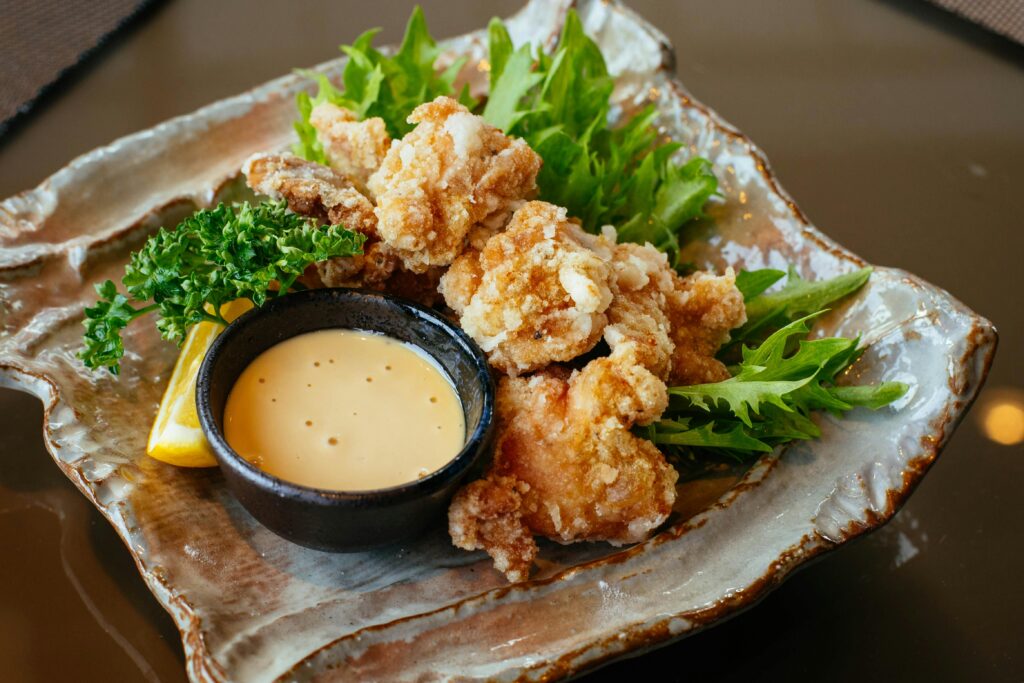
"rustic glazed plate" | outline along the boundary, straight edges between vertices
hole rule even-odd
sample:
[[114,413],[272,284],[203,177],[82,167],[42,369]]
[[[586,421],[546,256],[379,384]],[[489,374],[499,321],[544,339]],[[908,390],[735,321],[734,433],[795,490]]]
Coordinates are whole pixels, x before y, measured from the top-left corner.
[[[889,520],[924,474],[977,394],[997,345],[993,327],[945,292],[899,270],[877,268],[867,288],[819,323],[820,333],[862,334],[871,348],[850,372],[861,381],[900,380],[912,386],[900,403],[876,413],[856,411],[840,422],[822,417],[823,438],[762,459],[741,477],[704,478],[685,485],[674,521],[651,541],[624,550],[602,545],[543,546],[541,569],[529,583],[508,587],[485,556],[455,551],[442,527],[411,545],[352,555],[334,555],[303,549],[280,539],[254,522],[229,495],[219,472],[175,469],[144,457],[147,431],[177,352],[146,325],[136,325],[126,339],[129,350],[120,379],[88,372],[77,361],[83,307],[93,299],[92,282],[117,276],[129,253],[154,228],[237,191],[240,163],[253,152],[286,148],[292,140],[293,95],[309,82],[290,75],[79,157],[36,188],[0,204],[0,383],[34,393],[46,403],[44,439],[57,464],[116,527],[157,599],[170,612],[182,633],[190,677],[195,681],[498,679],[546,679],[568,675],[693,632],[755,602],[803,562]],[[774,179],[762,154],[750,141],[689,95],[673,77],[672,50],[659,32],[619,3],[581,0],[576,4],[616,77],[616,114],[654,101],[666,132],[713,161],[723,192],[706,223],[695,225],[687,258],[703,265],[783,268],[793,262],[805,278],[825,278],[864,264],[813,228]],[[552,47],[570,3],[533,1],[508,23],[514,39]],[[465,77],[480,87],[483,32],[445,42],[446,58],[469,55]],[[336,75],[344,64],[338,59],[319,68]]]

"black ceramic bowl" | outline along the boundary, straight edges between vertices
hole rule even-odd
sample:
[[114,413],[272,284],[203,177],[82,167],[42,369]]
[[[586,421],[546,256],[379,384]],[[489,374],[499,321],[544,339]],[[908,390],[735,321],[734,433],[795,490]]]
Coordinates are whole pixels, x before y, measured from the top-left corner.
[[[443,520],[445,508],[458,485],[470,474],[477,472],[480,457],[490,445],[493,418],[494,386],[484,354],[465,333],[437,313],[411,302],[375,292],[347,289],[316,289],[278,297],[236,319],[216,338],[199,371],[196,398],[200,424],[232,492],[247,510],[269,529],[296,543],[321,550],[357,551],[401,540]],[[398,486],[367,491],[345,492],[317,489],[285,481],[256,468],[232,449],[223,434],[223,415],[229,392],[242,372],[261,352],[291,337],[331,327],[379,332],[423,348],[452,379],[465,412],[466,438],[462,451],[444,467],[421,479]]]

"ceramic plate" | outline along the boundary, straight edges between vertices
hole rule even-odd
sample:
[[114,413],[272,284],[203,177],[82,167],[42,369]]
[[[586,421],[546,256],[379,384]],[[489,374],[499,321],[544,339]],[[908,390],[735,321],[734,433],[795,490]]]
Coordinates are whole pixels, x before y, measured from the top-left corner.
[[[820,333],[862,334],[871,348],[850,372],[859,381],[906,381],[912,388],[898,404],[878,412],[855,411],[841,422],[822,417],[822,438],[761,459],[741,477],[706,478],[686,484],[671,524],[647,543],[619,550],[603,544],[543,545],[541,567],[530,582],[509,587],[484,555],[454,550],[443,527],[409,545],[360,554],[334,555],[302,549],[261,528],[229,495],[219,472],[175,469],[144,457],[147,433],[177,351],[146,325],[133,326],[121,378],[87,372],[77,360],[83,307],[93,299],[91,283],[118,275],[128,255],[154,228],[236,192],[239,166],[251,152],[286,148],[291,143],[294,93],[310,83],[291,75],[83,155],[31,191],[0,204],[0,382],[38,395],[46,405],[44,439],[56,463],[119,531],[150,588],[181,629],[190,678],[195,681],[499,679],[551,680],[693,633],[756,601],[802,563],[888,521],[925,473],[978,392],[992,359],[996,341],[994,328],[945,292],[897,269],[877,268],[868,286],[818,324]],[[686,258],[702,265],[783,268],[792,262],[806,279],[830,277],[864,263],[811,226],[771,174],[765,157],[749,140],[696,100],[674,79],[673,54],[662,34],[621,5],[598,0],[576,2],[589,33],[600,43],[616,78],[615,115],[654,101],[666,132],[714,162],[723,194],[706,222],[695,226]],[[534,1],[508,22],[514,39],[552,47],[570,3]],[[465,77],[480,88],[484,33],[480,32],[445,42],[446,59],[469,55]],[[337,75],[344,64],[339,59],[318,68]]]

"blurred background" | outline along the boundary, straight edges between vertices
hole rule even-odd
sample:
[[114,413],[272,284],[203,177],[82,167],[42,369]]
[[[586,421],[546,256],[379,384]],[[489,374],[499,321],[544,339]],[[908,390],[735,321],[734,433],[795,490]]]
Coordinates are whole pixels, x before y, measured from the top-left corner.
[[[661,29],[676,47],[679,77],[688,89],[764,148],[785,188],[820,229],[871,263],[902,267],[946,289],[995,323],[1002,338],[988,386],[919,489],[889,525],[802,570],[754,609],[684,641],[592,674],[592,680],[653,677],[721,681],[746,680],[1024,680],[1024,595],[1019,587],[1024,531],[1021,490],[1024,479],[1024,309],[1024,221],[1019,203],[1024,186],[1024,45],[1024,3],[1007,0],[799,0],[751,3],[741,0],[631,0],[629,4]],[[367,27],[382,26],[381,44],[398,41],[413,3],[402,1],[169,0],[165,2],[1,0],[0,22],[0,198],[33,187],[76,155],[298,68],[326,61]],[[0,653],[7,681],[184,681],[180,640],[170,619],[150,596],[119,538],[51,462],[40,438],[41,410],[36,398],[0,389]],[[512,14],[520,1],[423,0],[433,35],[444,38],[482,27],[491,16]]]

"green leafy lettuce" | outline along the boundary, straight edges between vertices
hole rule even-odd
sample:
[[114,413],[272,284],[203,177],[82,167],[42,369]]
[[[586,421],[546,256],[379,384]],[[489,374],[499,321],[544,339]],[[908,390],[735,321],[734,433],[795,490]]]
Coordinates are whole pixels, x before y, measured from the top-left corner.
[[[756,348],[742,347],[742,360],[731,378],[721,382],[670,388],[670,406],[661,421],[650,427],[647,435],[660,447],[711,450],[740,458],[753,454],[773,451],[776,446],[795,440],[815,439],[820,435],[820,427],[810,418],[813,412],[823,410],[839,415],[855,407],[878,409],[902,397],[909,387],[897,382],[851,387],[835,385],[839,375],[860,356],[859,339],[831,338],[807,339],[811,321],[819,312],[795,320],[770,335]],[[795,350],[787,351],[795,343]]]
[[[736,282],[737,288],[743,293],[746,305],[747,321],[744,325],[731,333],[731,340],[720,352],[720,358],[728,359],[741,344],[763,341],[771,332],[803,316],[824,310],[831,304],[860,289],[869,280],[872,269],[867,267],[828,279],[816,281],[803,280],[791,266],[788,273],[772,269],[739,272]],[[780,290],[769,292],[765,291],[785,276],[786,284]]]
[[[257,204],[221,205],[211,210],[200,210],[179,224],[175,230],[160,229],[139,251],[133,253],[122,280],[128,294],[121,294],[110,279],[96,286],[100,301],[85,310],[84,347],[78,355],[88,368],[105,367],[117,375],[124,349],[121,331],[133,320],[153,311],[160,313],[156,324],[163,338],[181,343],[190,326],[206,320],[227,325],[220,313],[222,305],[243,297],[261,306],[269,295],[287,293],[310,264],[334,257],[360,254],[365,236],[337,225],[324,227],[289,211],[283,201]],[[137,308],[131,302],[151,303]]]
[[[440,73],[434,67],[440,51],[429,32],[421,9],[417,6],[410,17],[401,46],[393,56],[386,55],[371,47],[379,29],[372,29],[360,35],[352,45],[345,45],[340,48],[349,58],[343,73],[343,90],[338,90],[324,74],[312,72],[300,72],[318,81],[318,93],[312,98],[305,91],[296,95],[300,119],[295,124],[298,140],[293,149],[296,154],[312,161],[326,163],[323,149],[309,120],[313,107],[324,102],[329,102],[350,110],[360,119],[381,117],[391,137],[400,138],[414,127],[406,121],[414,107],[443,95],[454,96],[454,80],[466,59],[458,59]],[[463,88],[458,100],[470,107],[475,106],[475,101],[469,96],[468,88]]]
[[[827,311],[829,305],[859,289],[871,275],[870,267],[825,280],[810,282],[803,279],[791,268],[789,273],[772,269],[739,272],[735,283],[744,296],[748,322],[732,332],[733,342],[721,350],[719,357],[727,362],[737,361],[730,369],[732,377],[721,382],[670,388],[670,406],[660,422],[647,429],[646,434],[662,448],[682,458],[696,451],[742,458],[753,454],[773,451],[776,446],[795,440],[813,439],[820,435],[820,429],[810,416],[821,409],[839,415],[857,406],[875,410],[898,400],[907,390],[907,385],[895,382],[858,386],[839,386],[836,382],[843,372],[860,357],[859,339],[835,338],[807,339],[813,320]],[[786,277],[786,285],[772,292],[771,287]]]
[[[525,44],[516,50],[503,23],[495,18],[489,26],[489,94],[483,106],[475,106],[465,87],[459,99],[506,133],[525,139],[545,161],[538,178],[541,199],[567,208],[588,230],[596,231],[608,223],[616,227],[621,240],[651,243],[673,254],[678,250],[678,231],[683,224],[702,215],[704,205],[718,187],[709,162],[698,157],[681,164],[676,159],[681,144],[664,140],[655,127],[656,108],[648,106],[618,127],[609,126],[610,99],[614,84],[598,46],[585,34],[576,12],[570,10],[554,55]],[[296,155],[325,164],[324,152],[309,119],[313,106],[328,101],[349,109],[360,118],[381,116],[393,138],[402,136],[412,128],[405,120],[414,107],[441,95],[452,95],[454,78],[464,62],[458,60],[439,74],[434,68],[439,51],[426,26],[419,7],[411,16],[401,48],[390,58],[370,46],[377,31],[366,32],[352,45],[341,48],[349,57],[340,91],[322,74],[308,74],[319,82],[317,96],[299,93]]]
[[614,84],[598,46],[584,32],[578,15],[570,10],[554,54],[548,55],[527,45],[514,49],[508,32],[499,20],[492,20],[489,29],[490,93],[482,115],[487,121],[514,136],[522,137],[545,161],[538,178],[541,199],[567,207],[569,214],[580,219],[587,230],[596,231],[608,223],[616,227],[620,240],[650,243],[673,254],[678,249],[677,232],[684,223],[701,215],[705,203],[718,187],[708,161],[697,157],[682,165],[674,160],[681,144],[663,140],[654,125],[656,109],[649,105],[619,127],[609,126],[610,99]]

